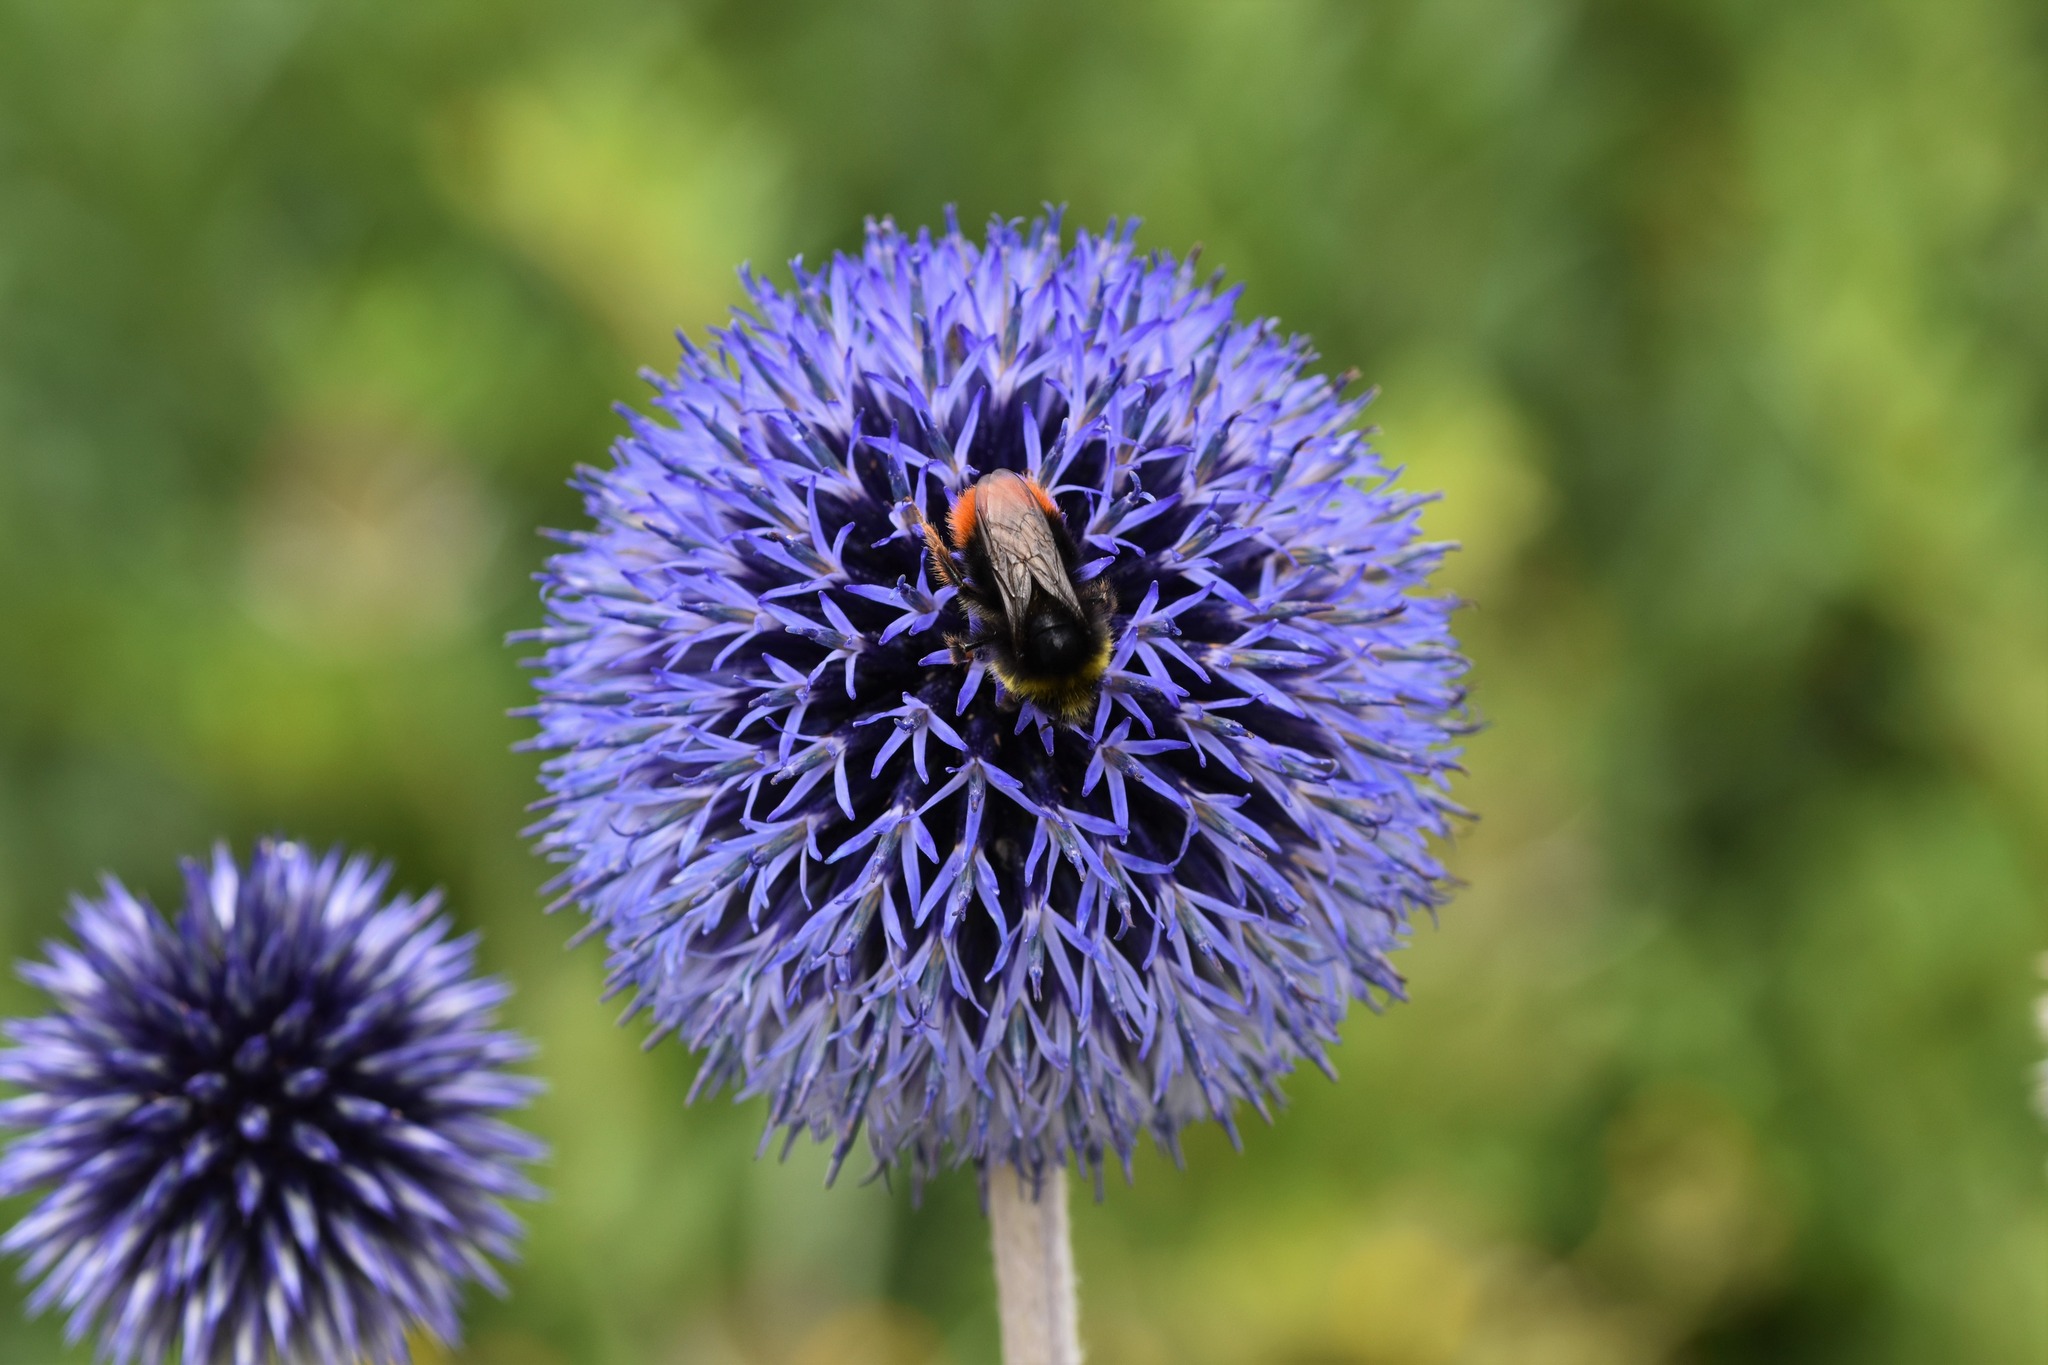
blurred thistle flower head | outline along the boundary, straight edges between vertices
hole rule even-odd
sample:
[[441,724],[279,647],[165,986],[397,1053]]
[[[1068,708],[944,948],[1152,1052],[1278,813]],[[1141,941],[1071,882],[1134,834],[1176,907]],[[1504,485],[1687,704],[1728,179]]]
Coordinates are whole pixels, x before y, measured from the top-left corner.
[[[1425,588],[1444,547],[1420,540],[1417,496],[1401,492],[1354,425],[1368,399],[1312,372],[1307,342],[1236,316],[1237,293],[1198,279],[1193,261],[1136,252],[1130,226],[1063,242],[1058,220],[991,225],[985,244],[871,223],[862,254],[795,271],[791,291],[745,275],[753,306],[656,384],[656,416],[633,414],[608,466],[578,476],[595,529],[567,534],[545,577],[536,747],[549,750],[539,845],[568,868],[554,885],[609,941],[614,988],[704,1056],[697,1086],[767,1096],[770,1128],[833,1142],[835,1172],[862,1130],[878,1167],[906,1162],[915,1182],[947,1162],[1124,1164],[1147,1131],[1171,1150],[1188,1122],[1268,1107],[1298,1059],[1323,1067],[1349,1000],[1401,997],[1389,958],[1413,913],[1439,904],[1445,875],[1425,844],[1460,812],[1443,791],[1466,714],[1447,598]],[[966,588],[944,585],[940,526],[981,479],[1007,469],[1045,489],[1075,553],[1070,589],[1112,603],[1106,660],[1079,703],[1048,712],[1000,683],[989,657],[961,647]]]
[[187,862],[185,907],[169,921],[109,877],[98,900],[78,899],[70,919],[76,943],[54,943],[23,975],[55,1000],[54,1014],[10,1021],[0,1078],[27,1092],[0,1105],[0,1123],[19,1132],[0,1157],[0,1193],[48,1192],[0,1244],[25,1256],[33,1309],[62,1308],[74,1342],[97,1325],[102,1352],[116,1362],[181,1360],[198,1365],[387,1365],[408,1360],[408,1330],[455,1338],[459,1289],[469,1279],[501,1288],[488,1258],[511,1255],[520,1227],[500,1201],[534,1194],[518,1166],[542,1155],[537,1142],[494,1116],[526,1103],[536,1083],[503,1070],[531,1052],[523,1040],[491,1026],[507,987],[474,974],[474,939],[452,937],[436,896],[387,898],[388,869],[334,851],[318,858],[294,843],[260,843],[246,870],[219,847],[210,866]]

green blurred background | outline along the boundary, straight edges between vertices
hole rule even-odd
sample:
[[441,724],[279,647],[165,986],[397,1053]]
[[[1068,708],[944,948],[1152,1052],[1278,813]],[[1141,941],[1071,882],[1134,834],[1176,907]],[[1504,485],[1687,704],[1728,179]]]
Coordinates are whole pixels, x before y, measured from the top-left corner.
[[[1653,1362],[2037,1362],[2048,1358],[2048,1140],[2030,1107],[2035,963],[2048,935],[2048,18],[2035,0],[1465,0],[849,4],[0,0],[0,951],[28,953],[103,868],[167,898],[178,854],[275,830],[373,846],[483,929],[554,1088],[532,1117],[557,1152],[509,1302],[478,1301],[460,1361],[486,1365],[975,1365],[995,1359],[991,1290],[971,1179],[945,1178],[919,1209],[879,1186],[822,1189],[818,1154],[755,1163],[758,1106],[682,1106],[691,1061],[613,1027],[594,947],[566,954],[517,831],[535,787],[510,630],[536,623],[537,525],[577,524],[571,464],[602,459],[642,366],[673,363],[672,327],[711,324],[737,296],[733,267],[853,247],[868,213],[916,224],[1068,204],[1074,224],[1139,214],[1145,246],[1206,249],[1269,312],[1382,385],[1382,449],[1447,496],[1433,529],[1469,545],[1449,570],[1486,717],[1461,795],[1486,818],[1451,854],[1469,887],[1404,957],[1415,1002],[1352,1021],[1338,1085],[1302,1077],[1289,1113],[1234,1154],[1213,1131],[1076,1214],[1088,1336],[1102,1365],[1649,1365]],[[6,1294],[0,1361],[84,1362]],[[0,1011],[39,1008],[9,980]]]

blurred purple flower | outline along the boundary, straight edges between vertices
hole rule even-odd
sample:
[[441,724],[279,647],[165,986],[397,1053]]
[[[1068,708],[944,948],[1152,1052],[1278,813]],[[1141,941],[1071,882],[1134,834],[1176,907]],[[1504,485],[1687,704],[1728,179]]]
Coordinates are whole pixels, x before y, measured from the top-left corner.
[[187,903],[171,922],[109,877],[100,900],[77,899],[70,920],[77,944],[56,943],[22,974],[56,1001],[55,1014],[9,1022],[0,1076],[27,1093],[0,1106],[0,1124],[22,1131],[0,1157],[0,1193],[49,1192],[0,1244],[26,1257],[25,1278],[41,1278],[30,1306],[66,1310],[74,1342],[97,1325],[104,1353],[118,1362],[178,1359],[198,1365],[381,1365],[408,1360],[408,1329],[456,1337],[458,1288],[471,1279],[501,1288],[487,1257],[510,1256],[520,1228],[499,1200],[533,1194],[517,1166],[542,1154],[537,1142],[492,1116],[525,1103],[536,1083],[501,1070],[531,1051],[519,1037],[490,1027],[508,988],[473,974],[474,939],[451,937],[436,896],[384,898],[388,870],[333,851],[318,860],[296,844],[262,842],[245,873],[221,847],[210,866],[186,862]]
[[[1419,496],[1402,493],[1353,425],[1368,400],[1310,372],[1307,343],[1235,317],[1236,292],[1198,281],[1193,262],[1134,252],[1130,228],[1063,244],[1056,220],[991,226],[986,244],[871,224],[862,255],[795,272],[793,293],[745,275],[753,306],[655,387],[663,420],[631,413],[610,467],[578,476],[595,530],[568,534],[545,576],[537,747],[549,750],[539,846],[569,868],[553,886],[609,939],[614,988],[705,1055],[697,1085],[767,1096],[770,1126],[833,1141],[835,1172],[863,1127],[878,1166],[906,1159],[915,1181],[949,1160],[1004,1161],[1031,1172],[1076,1155],[1097,1171],[1148,1131],[1171,1150],[1184,1123],[1266,1106],[1298,1058],[1323,1066],[1349,999],[1401,996],[1389,959],[1412,913],[1439,904],[1444,873],[1424,844],[1459,810],[1442,792],[1465,711],[1447,598],[1424,590],[1444,547],[1418,539]],[[920,536],[980,474],[1022,471],[1051,490],[1091,575],[1105,575],[1121,607],[1098,703],[1077,727],[1061,726],[946,649],[960,609],[932,580]]]

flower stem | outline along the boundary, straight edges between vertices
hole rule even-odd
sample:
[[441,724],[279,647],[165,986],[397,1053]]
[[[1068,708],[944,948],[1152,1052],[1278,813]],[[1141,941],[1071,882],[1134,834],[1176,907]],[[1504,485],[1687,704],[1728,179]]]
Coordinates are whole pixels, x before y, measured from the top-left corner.
[[995,1263],[1004,1365],[1081,1365],[1076,1286],[1069,1230],[1065,1170],[1057,1165],[1045,1171],[1034,1192],[1030,1179],[1015,1168],[997,1166],[988,1173],[987,1196]]

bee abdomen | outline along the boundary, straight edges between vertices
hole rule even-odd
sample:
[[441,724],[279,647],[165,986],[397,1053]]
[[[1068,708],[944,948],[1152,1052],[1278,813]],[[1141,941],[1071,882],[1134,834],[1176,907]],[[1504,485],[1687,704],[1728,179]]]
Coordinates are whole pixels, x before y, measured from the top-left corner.
[[1097,651],[1098,643],[1084,622],[1062,608],[1054,607],[1032,612],[1027,618],[1017,652],[1017,662],[1021,671],[1042,677],[1066,676],[1081,671]]

